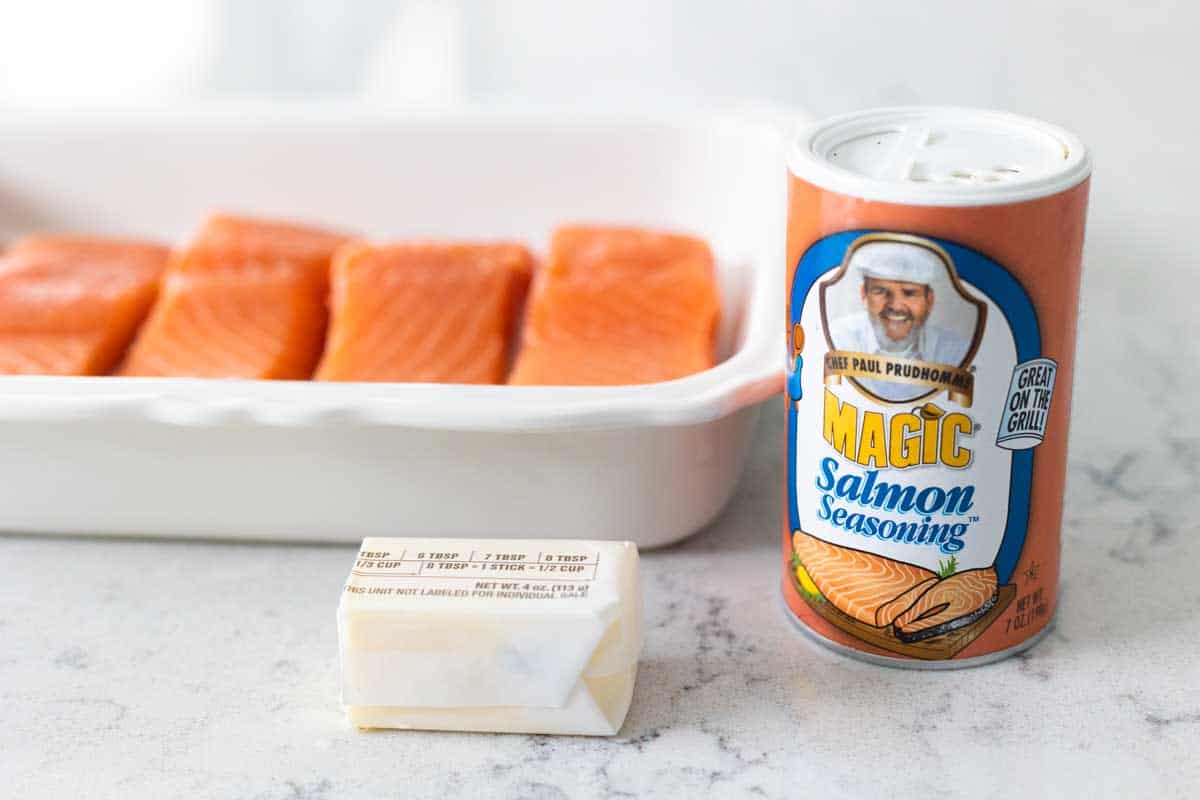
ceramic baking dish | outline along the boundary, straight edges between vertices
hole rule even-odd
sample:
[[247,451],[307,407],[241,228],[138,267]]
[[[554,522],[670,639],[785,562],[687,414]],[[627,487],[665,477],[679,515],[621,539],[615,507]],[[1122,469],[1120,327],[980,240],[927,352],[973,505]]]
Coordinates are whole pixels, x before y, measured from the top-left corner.
[[785,191],[778,130],[772,124],[733,119],[657,121],[485,115],[423,116],[306,109],[268,115],[238,111],[123,115],[7,116],[0,124],[0,238],[40,229],[138,235],[178,242],[212,208],[317,221],[358,231],[370,237],[519,237],[541,250],[553,225],[567,221],[598,221],[669,227],[705,236],[718,256],[724,308],[719,364],[706,372],[658,385],[600,388],[491,387],[413,384],[331,384],[173,379],[0,377],[0,529],[7,531],[337,541],[374,536],[435,535],[630,539],[647,548],[673,542],[704,526],[721,510],[738,478],[760,402],[780,390]]

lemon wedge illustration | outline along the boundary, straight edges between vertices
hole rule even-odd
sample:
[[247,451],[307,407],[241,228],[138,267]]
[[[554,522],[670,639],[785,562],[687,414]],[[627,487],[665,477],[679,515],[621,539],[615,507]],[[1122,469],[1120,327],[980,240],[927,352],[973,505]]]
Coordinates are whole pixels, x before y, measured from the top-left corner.
[[795,565],[794,569],[796,577],[803,591],[810,596],[820,596],[821,592],[817,587],[809,574],[800,562],[793,560]]

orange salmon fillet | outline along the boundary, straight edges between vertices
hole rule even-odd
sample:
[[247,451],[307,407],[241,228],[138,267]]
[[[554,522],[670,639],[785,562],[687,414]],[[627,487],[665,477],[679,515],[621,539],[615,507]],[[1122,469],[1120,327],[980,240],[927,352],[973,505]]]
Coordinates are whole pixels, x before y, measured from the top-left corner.
[[326,381],[384,381],[492,384],[504,382],[517,318],[533,271],[534,259],[525,247],[515,244],[450,244],[425,242],[380,246],[363,243],[348,244],[337,252],[332,269],[332,307],[329,337],[315,378]]
[[217,215],[207,221],[188,248],[172,260],[159,299],[119,372],[131,376],[178,376],[263,379],[305,379],[310,377],[321,353],[327,321],[328,272],[333,253],[348,237],[335,232],[296,224]]
[[997,595],[997,575],[993,568],[981,568],[957,573],[939,581],[921,596],[903,613],[895,618],[894,625],[898,636],[907,641],[916,641],[953,630],[971,623],[989,609],[995,602]]
[[938,577],[930,577],[915,585],[892,600],[882,605],[876,610],[875,625],[881,627],[891,624],[896,618],[910,607],[924,593],[937,583]]
[[169,249],[154,243],[81,237],[38,235],[19,240],[0,257],[0,374],[87,375],[106,374],[117,364],[154,301],[160,278],[168,260]]
[[547,264],[535,278],[517,360],[508,382],[515,385],[615,385],[652,383],[679,378],[711,367],[715,363],[714,340],[721,307],[711,251],[703,241],[692,237],[631,228],[567,226],[554,232]]
[[902,562],[852,549],[830,544],[797,530],[793,537],[793,548],[815,585],[832,605],[853,618],[872,626],[877,626],[877,610],[902,594],[936,576],[934,572]]

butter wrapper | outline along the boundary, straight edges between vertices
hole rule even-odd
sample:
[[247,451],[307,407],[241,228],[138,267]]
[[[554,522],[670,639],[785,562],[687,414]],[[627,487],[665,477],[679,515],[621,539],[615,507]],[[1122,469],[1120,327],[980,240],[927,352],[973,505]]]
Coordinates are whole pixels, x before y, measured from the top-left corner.
[[364,540],[342,595],[338,612],[342,700],[351,723],[360,727],[592,735],[613,735],[619,731],[631,701],[643,631],[637,548],[633,543],[561,540],[371,538]]

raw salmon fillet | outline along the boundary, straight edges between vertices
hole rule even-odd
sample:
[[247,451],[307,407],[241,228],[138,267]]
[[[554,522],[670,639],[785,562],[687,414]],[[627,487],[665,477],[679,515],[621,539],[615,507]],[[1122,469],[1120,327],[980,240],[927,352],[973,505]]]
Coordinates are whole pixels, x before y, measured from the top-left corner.
[[968,625],[983,616],[997,601],[997,576],[993,568],[981,568],[957,573],[939,581],[915,601],[910,608],[896,618],[894,624],[897,636],[907,642],[921,641]]
[[337,251],[332,268],[332,307],[329,337],[315,378],[327,381],[378,381],[492,384],[504,382],[517,318],[533,271],[533,256],[519,244],[451,244],[426,242],[380,246],[363,243],[350,244]]
[[328,272],[333,252],[348,239],[339,233],[295,224],[216,215],[207,221],[188,248],[174,258],[165,278],[161,295],[119,373],[134,376],[179,376],[265,379],[307,379],[312,373],[322,349],[327,321]]
[[872,626],[877,626],[877,610],[897,597],[936,576],[933,572],[913,565],[860,551],[830,544],[797,530],[793,537],[793,548],[805,569],[823,595],[832,605],[853,618]]
[[654,383],[682,377],[711,367],[715,363],[714,342],[720,309],[712,252],[704,242],[693,237],[628,228],[571,226],[560,228],[553,234],[548,262],[535,279],[517,360],[509,383],[532,385],[612,385]]
[[146,242],[58,236],[30,236],[18,241],[0,257],[0,374],[104,375],[116,365],[153,303],[170,252],[167,247]]

